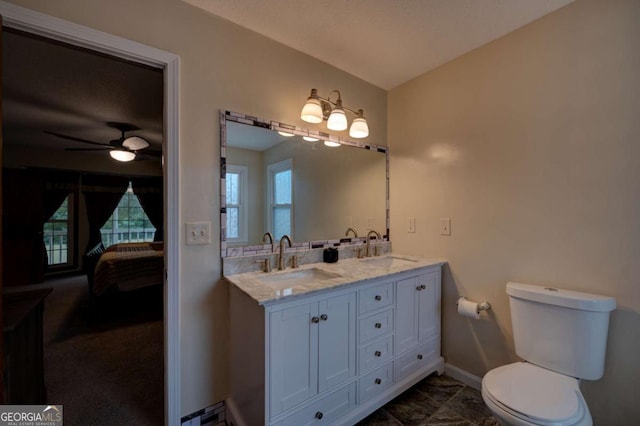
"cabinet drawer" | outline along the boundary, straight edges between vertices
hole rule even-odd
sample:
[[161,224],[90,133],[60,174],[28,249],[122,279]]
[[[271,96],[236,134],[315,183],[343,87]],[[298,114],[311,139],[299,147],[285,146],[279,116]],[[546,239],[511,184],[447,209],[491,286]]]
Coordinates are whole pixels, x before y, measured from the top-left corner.
[[372,397],[380,394],[385,389],[389,387],[393,384],[393,363],[391,362],[380,368],[360,378],[358,382],[358,401],[360,405]]
[[395,380],[399,381],[424,367],[434,360],[439,355],[436,353],[438,337],[429,341],[414,348],[396,359],[394,366],[395,374]]
[[378,367],[388,362],[393,356],[393,337],[391,335],[368,344],[359,349],[358,362],[359,373],[362,374],[362,373]]
[[283,426],[327,425],[334,424],[343,416],[355,406],[356,399],[355,396],[356,382],[349,385],[332,393],[312,404],[298,411],[275,424]]
[[359,290],[359,313],[361,314],[373,311],[393,304],[394,298],[393,283],[387,283]]
[[364,317],[359,320],[359,343],[365,343],[393,331],[394,329],[394,320],[393,309],[388,309],[388,310],[375,314]]

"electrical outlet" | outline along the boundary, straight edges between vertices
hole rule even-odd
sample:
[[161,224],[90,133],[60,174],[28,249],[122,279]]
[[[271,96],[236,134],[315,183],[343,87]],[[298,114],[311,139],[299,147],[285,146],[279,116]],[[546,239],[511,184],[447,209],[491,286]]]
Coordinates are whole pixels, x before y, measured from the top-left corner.
[[407,232],[410,233],[415,233],[416,231],[415,217],[409,217],[408,219],[408,223]]
[[440,235],[449,236],[451,235],[451,219],[449,218],[441,218],[440,221]]
[[192,222],[190,223],[186,223],[186,245],[201,245],[210,243],[210,222]]

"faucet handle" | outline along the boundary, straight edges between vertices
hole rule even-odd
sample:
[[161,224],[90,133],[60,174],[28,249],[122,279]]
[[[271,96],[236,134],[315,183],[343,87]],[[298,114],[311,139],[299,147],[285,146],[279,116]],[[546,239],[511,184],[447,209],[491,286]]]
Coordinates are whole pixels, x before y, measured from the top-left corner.
[[290,258],[291,264],[291,268],[293,268],[294,269],[299,267],[299,260],[297,255],[292,255]]
[[270,258],[266,258],[264,259],[256,260],[255,263],[259,263],[263,264],[261,266],[262,272],[269,273],[267,272],[271,272],[271,265]]
[[356,247],[354,251],[356,252],[356,255],[358,259],[360,259],[364,258],[364,248],[362,247]]

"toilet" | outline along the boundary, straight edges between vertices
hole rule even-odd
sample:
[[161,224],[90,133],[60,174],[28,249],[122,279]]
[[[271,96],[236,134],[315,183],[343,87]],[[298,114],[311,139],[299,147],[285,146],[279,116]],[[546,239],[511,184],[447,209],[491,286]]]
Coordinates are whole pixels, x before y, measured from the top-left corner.
[[590,413],[579,386],[581,380],[598,380],[603,374],[610,312],[616,308],[615,298],[553,288],[510,282],[505,286],[509,299],[516,354],[525,361],[501,366],[490,371],[482,378],[482,396],[485,403],[502,425],[591,426],[593,422]]

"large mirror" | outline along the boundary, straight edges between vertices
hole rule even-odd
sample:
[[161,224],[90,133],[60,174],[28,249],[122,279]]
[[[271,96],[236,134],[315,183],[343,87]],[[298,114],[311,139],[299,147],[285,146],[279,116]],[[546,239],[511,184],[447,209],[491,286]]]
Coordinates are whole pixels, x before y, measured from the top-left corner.
[[[372,229],[383,235],[388,235],[388,197],[387,148],[346,140],[330,135],[227,111],[221,114],[221,149],[222,209],[221,222],[222,256],[226,257],[253,254],[264,247],[263,235],[267,232],[273,233],[275,244],[283,234],[289,235],[295,243],[305,243],[311,248],[329,240],[343,240],[355,237],[353,231],[346,237],[346,232],[350,227],[361,237],[366,237],[367,232]],[[306,141],[312,135],[319,141]],[[336,146],[326,146],[325,139]]]

